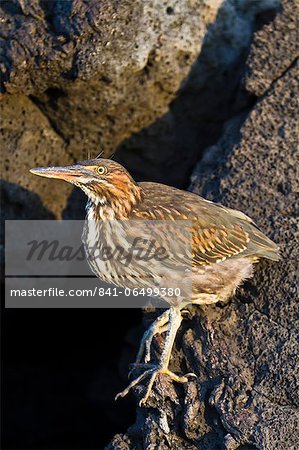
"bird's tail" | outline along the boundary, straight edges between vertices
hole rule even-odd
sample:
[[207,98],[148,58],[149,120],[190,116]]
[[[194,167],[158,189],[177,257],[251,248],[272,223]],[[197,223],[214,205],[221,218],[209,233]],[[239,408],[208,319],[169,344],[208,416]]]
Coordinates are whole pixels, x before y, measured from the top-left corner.
[[252,227],[250,239],[252,245],[254,245],[256,254],[261,257],[271,260],[275,261],[279,261],[281,259],[279,246],[266,236],[254,225]]

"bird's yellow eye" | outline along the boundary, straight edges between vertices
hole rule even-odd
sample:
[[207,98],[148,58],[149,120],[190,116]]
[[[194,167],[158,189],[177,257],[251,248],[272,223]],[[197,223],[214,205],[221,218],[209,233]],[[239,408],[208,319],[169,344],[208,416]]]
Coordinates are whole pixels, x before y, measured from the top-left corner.
[[98,174],[102,175],[106,172],[106,168],[103,166],[99,166],[97,169]]

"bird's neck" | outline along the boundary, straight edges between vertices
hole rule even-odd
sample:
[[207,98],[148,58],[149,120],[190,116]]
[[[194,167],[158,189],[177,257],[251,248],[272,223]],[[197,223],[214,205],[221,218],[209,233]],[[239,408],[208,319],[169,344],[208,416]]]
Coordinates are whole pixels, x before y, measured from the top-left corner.
[[118,196],[103,197],[95,199],[89,198],[86,208],[87,212],[87,218],[94,220],[125,220],[129,218],[133,208],[137,206],[142,200],[143,193],[141,188],[137,185],[135,185],[134,188],[127,192],[122,195],[122,193],[118,193]]

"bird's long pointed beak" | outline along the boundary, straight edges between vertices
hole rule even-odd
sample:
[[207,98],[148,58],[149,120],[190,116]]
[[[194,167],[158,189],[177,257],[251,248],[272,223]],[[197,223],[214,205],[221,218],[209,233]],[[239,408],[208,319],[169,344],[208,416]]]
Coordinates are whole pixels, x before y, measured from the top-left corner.
[[31,169],[30,168],[30,172],[36,175],[44,177],[64,180],[70,182],[81,176],[82,176],[82,167],[79,165],[72,165],[74,166],[58,167],[39,167]]

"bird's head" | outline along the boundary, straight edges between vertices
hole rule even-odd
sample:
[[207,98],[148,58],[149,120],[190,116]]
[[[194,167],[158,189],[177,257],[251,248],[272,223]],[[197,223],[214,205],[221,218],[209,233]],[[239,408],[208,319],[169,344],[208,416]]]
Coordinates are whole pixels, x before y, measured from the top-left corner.
[[140,188],[125,168],[116,162],[108,159],[95,159],[93,160],[82,161],[75,165],[56,167],[40,167],[31,169],[30,172],[39,176],[63,180],[81,188],[95,205],[109,205],[113,207],[122,202],[130,204],[135,204],[140,200],[141,190]]

